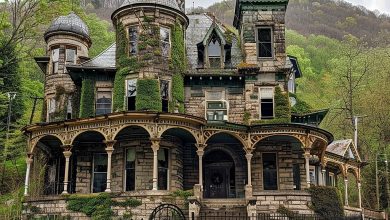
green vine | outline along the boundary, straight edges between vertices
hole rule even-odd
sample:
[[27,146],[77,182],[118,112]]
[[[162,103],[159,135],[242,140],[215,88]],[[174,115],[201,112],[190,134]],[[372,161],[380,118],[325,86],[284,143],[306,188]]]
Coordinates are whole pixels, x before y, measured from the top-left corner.
[[277,119],[284,120],[289,123],[290,121],[291,123],[291,110],[288,93],[286,92],[284,93],[278,85],[276,88],[275,86],[275,97],[274,95],[275,103],[275,118]]
[[141,201],[131,198],[124,201],[117,201],[113,200],[109,194],[105,193],[102,193],[98,195],[72,195],[68,197],[67,202],[67,209],[72,210],[70,211],[80,212],[85,214],[93,220],[105,220],[110,219],[114,214],[111,207],[115,206],[124,207],[130,207],[134,208],[143,205]]
[[162,103],[160,94],[159,81],[155,79],[141,79],[137,80],[137,88],[136,105],[136,109],[139,110],[146,110],[157,111],[161,112],[162,110]]
[[186,70],[187,62],[185,52],[184,34],[183,29],[180,23],[177,20],[172,31],[172,47],[171,60],[170,67],[173,72],[172,83],[172,101],[170,104],[170,110],[171,112],[177,109],[179,113],[184,113],[184,75]]
[[94,81],[90,79],[83,79],[82,84],[81,94],[80,105],[80,118],[91,117],[89,116],[94,116],[95,112],[94,109],[95,94],[95,90]]

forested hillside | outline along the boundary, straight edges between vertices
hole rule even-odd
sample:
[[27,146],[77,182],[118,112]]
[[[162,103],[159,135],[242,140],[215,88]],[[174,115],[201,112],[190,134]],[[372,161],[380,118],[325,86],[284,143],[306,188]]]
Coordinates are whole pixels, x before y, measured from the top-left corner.
[[[390,17],[339,1],[322,0],[290,0],[286,18],[286,24],[288,29],[286,38],[288,54],[298,57],[304,76],[298,80],[298,97],[310,105],[305,107],[305,111],[328,108],[330,112],[321,126],[334,133],[337,139],[353,137],[353,126],[351,118],[356,115],[366,116],[359,124],[359,149],[363,157],[370,164],[363,170],[363,201],[365,207],[376,208],[375,179],[375,154],[389,154],[390,136],[390,63]],[[43,97],[43,74],[32,57],[45,55],[45,43],[43,39],[43,33],[54,18],[75,11],[88,25],[93,43],[90,53],[90,57],[97,55],[115,40],[110,19],[111,12],[124,0],[81,0],[72,5],[69,0],[16,0],[17,6],[10,3],[0,3],[0,172],[0,215],[11,216],[20,211],[21,188],[23,185],[26,141],[19,130],[29,123],[33,102],[32,96]],[[226,23],[231,25],[234,14],[234,0],[227,0],[207,8],[188,9],[194,13],[209,11],[214,13],[218,18]],[[381,208],[387,208],[386,181],[384,157],[379,157],[380,187]],[[11,91],[18,92],[13,103],[10,132],[10,139],[5,141],[8,100],[6,93]],[[38,101],[37,108],[32,122],[40,122],[42,101]],[[356,191],[350,203],[357,202]],[[352,194],[354,194],[353,181],[350,181]]]

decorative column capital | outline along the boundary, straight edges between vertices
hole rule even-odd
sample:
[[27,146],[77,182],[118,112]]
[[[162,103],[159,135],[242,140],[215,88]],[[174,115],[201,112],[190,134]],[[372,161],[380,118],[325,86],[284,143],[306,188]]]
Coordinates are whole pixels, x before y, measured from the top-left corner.
[[107,145],[105,146],[108,148],[113,148],[117,141],[118,140],[106,140],[102,142]]
[[64,151],[64,154],[66,152],[70,152],[72,150],[73,146],[74,145],[68,144],[64,144],[66,145],[62,145],[61,147]]
[[207,144],[202,143],[199,143],[195,144],[195,146],[198,150],[199,151],[204,151],[204,150],[207,146]]
[[27,153],[26,163],[29,164],[31,164],[33,161],[33,154],[31,153]]
[[70,151],[64,151],[63,154],[65,157],[66,158],[70,158],[70,157],[72,154],[72,152]]
[[201,157],[203,157],[204,153],[204,150],[203,149],[199,149],[196,151],[198,156]]
[[304,156],[305,158],[309,158],[311,156],[310,151],[310,149],[306,148],[304,150]]
[[151,148],[152,146],[153,151],[158,151],[160,147],[161,138],[157,138],[153,137],[154,138],[150,138],[151,144],[152,142]]
[[252,159],[253,155],[254,154],[249,153],[248,152],[245,156],[248,161],[250,161]]
[[344,182],[347,183],[348,183],[348,178],[344,178]]

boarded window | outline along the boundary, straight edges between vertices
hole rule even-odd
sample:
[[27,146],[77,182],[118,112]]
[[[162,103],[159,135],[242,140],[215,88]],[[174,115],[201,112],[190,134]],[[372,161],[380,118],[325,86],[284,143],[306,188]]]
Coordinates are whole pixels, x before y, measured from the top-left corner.
[[162,56],[167,57],[171,56],[170,55],[170,29],[162,27],[160,27],[160,38],[161,46]]
[[128,29],[129,39],[129,55],[132,56],[137,54],[138,50],[137,46],[138,44],[138,31],[137,27],[131,27]]
[[268,27],[261,27],[263,28],[258,28],[257,37],[257,41],[258,57],[263,58],[271,58],[273,57],[272,42],[272,29]]

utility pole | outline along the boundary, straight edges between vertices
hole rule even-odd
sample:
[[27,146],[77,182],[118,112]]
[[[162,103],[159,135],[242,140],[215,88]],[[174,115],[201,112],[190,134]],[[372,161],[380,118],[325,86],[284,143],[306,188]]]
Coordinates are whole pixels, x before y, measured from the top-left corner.
[[386,190],[387,204],[388,208],[390,204],[389,205],[390,199],[389,200],[390,193],[389,180],[388,169],[388,165],[387,154],[385,154],[385,169],[386,175],[385,173],[386,181]]
[[379,191],[379,186],[378,171],[378,153],[376,153],[375,162],[375,168],[376,184],[376,192],[377,206],[377,210],[381,209],[380,208],[380,204]]
[[7,121],[6,132],[6,140],[4,145],[3,154],[3,162],[2,171],[3,173],[1,181],[2,185],[4,183],[5,167],[6,162],[7,158],[8,150],[9,134],[11,118],[12,106],[12,100],[15,99],[17,93],[15,92],[7,92],[8,100],[9,100],[8,109]]
[[[357,149],[358,149],[358,124],[359,118],[364,118],[368,116],[366,115],[362,116],[354,116],[352,119],[353,119],[354,129],[354,143]],[[348,118],[350,119],[352,118]]]

